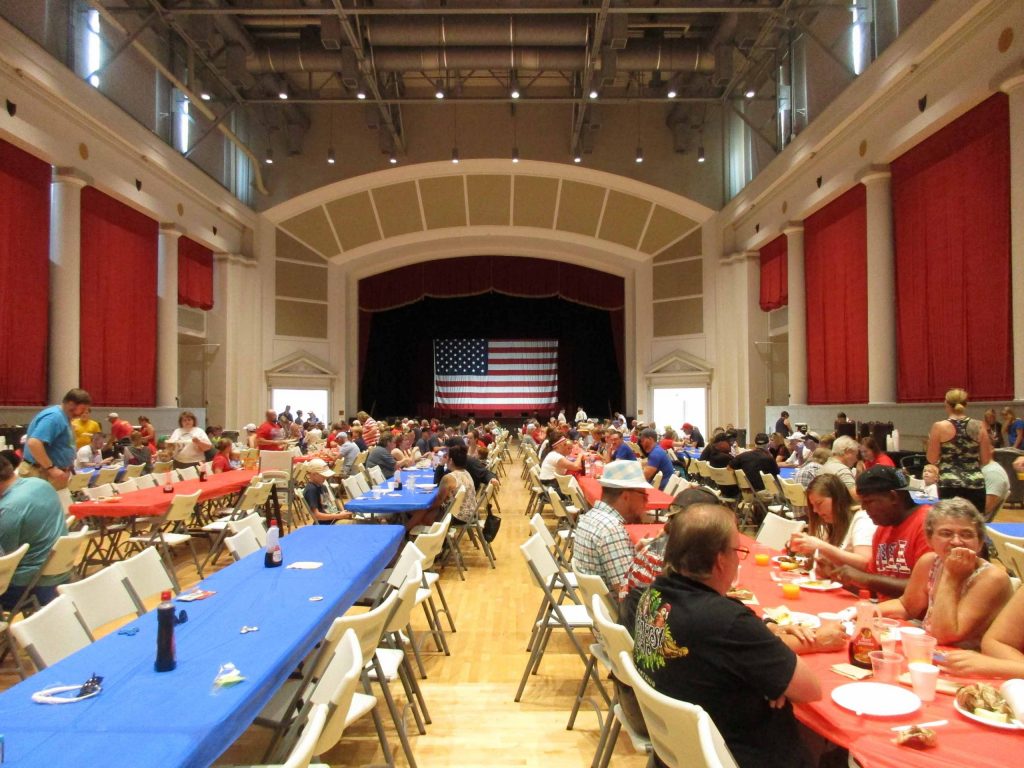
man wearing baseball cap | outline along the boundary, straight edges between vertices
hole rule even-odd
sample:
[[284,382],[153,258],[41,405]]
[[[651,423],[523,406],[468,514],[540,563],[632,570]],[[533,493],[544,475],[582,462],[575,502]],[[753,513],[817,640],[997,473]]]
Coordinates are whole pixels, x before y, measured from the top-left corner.
[[303,491],[303,497],[311,513],[318,524],[323,525],[330,525],[339,520],[350,519],[353,513],[343,510],[338,510],[334,499],[326,485],[325,479],[335,474],[323,459],[315,458],[306,462],[307,476],[307,483]]
[[925,535],[924,522],[929,505],[916,505],[910,494],[908,481],[903,472],[891,467],[876,465],[857,476],[856,485],[861,504],[877,527],[872,541],[872,553],[867,572],[845,565],[835,572],[834,577],[846,585],[868,589],[889,597],[898,597],[902,595],[915,564],[920,557],[931,550]]
[[647,490],[651,488],[638,461],[617,460],[607,464],[599,481],[602,487],[602,496],[580,520],[576,528],[572,564],[575,569],[581,573],[600,576],[612,595],[617,595],[624,582],[635,551],[624,525],[640,523],[647,504]]

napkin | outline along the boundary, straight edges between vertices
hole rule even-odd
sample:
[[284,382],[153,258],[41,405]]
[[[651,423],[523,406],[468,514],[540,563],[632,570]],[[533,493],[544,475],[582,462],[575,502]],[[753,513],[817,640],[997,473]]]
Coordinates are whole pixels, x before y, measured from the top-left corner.
[[860,668],[848,663],[841,663],[830,666],[833,672],[855,680],[862,680],[872,675],[872,670]]
[[292,562],[286,566],[287,569],[312,570],[321,568],[323,564],[322,562],[305,561]]
[[1000,692],[1012,710],[1016,719],[1024,723],[1024,679],[1009,679],[1000,688]]

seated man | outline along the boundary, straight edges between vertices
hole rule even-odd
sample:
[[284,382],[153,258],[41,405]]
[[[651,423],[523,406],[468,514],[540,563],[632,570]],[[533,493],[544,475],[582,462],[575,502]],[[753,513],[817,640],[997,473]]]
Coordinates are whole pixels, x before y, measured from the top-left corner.
[[426,455],[434,452],[441,447],[441,442],[429,427],[422,429],[420,438],[415,442],[415,446],[419,451],[421,455]]
[[349,477],[352,473],[353,466],[360,453],[359,448],[349,440],[348,432],[340,431],[335,435],[335,443],[338,448],[340,458],[344,459],[343,469],[344,477]]
[[860,456],[860,447],[856,440],[844,435],[836,438],[832,445],[831,456],[822,466],[821,474],[834,474],[841,479],[850,491],[853,498],[857,499],[856,483],[852,469],[856,466]]
[[705,440],[699,428],[688,422],[682,425],[682,445],[691,447],[700,448],[705,448]]
[[97,469],[112,462],[114,458],[108,458],[104,459],[102,455],[102,450],[106,442],[106,434],[99,432],[92,435],[90,443],[77,450],[75,460],[75,467],[76,471]]
[[[903,594],[914,566],[920,557],[931,550],[925,534],[924,523],[930,505],[916,505],[909,492],[909,484],[903,472],[890,467],[878,465],[861,474],[856,482],[861,504],[877,527],[872,542],[872,552],[866,572],[847,565],[839,567],[831,576],[849,586],[868,589],[888,597],[898,597]],[[823,562],[818,563],[818,573],[822,573]]]
[[[6,610],[11,610],[22,595],[25,589],[45,563],[53,546],[59,537],[67,533],[63,508],[55,489],[43,479],[31,477],[17,477],[11,463],[0,455],[0,553],[10,554],[23,544],[28,543],[29,548],[18,565],[7,591],[0,598],[0,604]],[[69,573],[43,578],[35,589],[35,595],[41,604],[48,603],[57,597],[56,585],[67,582]]]
[[822,692],[813,671],[797,656],[798,651],[836,650],[845,644],[845,634],[838,630],[825,633],[771,630],[745,605],[725,597],[739,571],[739,560],[749,551],[741,543],[733,511],[720,506],[699,504],[672,518],[665,552],[666,574],[657,578],[641,598],[636,615],[634,659],[639,672],[658,692],[705,708],[741,768],[803,768],[812,764],[800,741],[790,701],[803,702],[818,700]]
[[779,476],[779,466],[770,454],[767,448],[769,441],[767,433],[758,433],[755,437],[755,447],[740,453],[731,460],[729,465],[734,469],[743,471],[754,491],[765,491],[764,481],[761,476],[761,472]]
[[640,433],[639,443],[647,458],[643,468],[643,473],[648,482],[651,482],[657,473],[661,471],[662,475],[658,488],[663,490],[674,473],[673,465],[665,449],[658,444],[658,432],[652,428],[647,428]]
[[307,482],[303,492],[303,497],[309,509],[317,524],[330,525],[339,520],[350,519],[353,513],[343,510],[338,510],[335,502],[326,485],[326,478],[331,477],[335,474],[323,459],[315,458],[307,462]]
[[989,463],[982,466],[982,472],[985,481],[986,495],[985,509],[981,511],[986,522],[991,522],[1009,495],[1010,490],[1009,477],[1003,466],[993,459]]
[[646,492],[650,487],[639,464],[634,461],[613,461],[606,466],[599,481],[602,487],[602,498],[580,519],[575,531],[572,564],[581,573],[600,576],[612,595],[617,595],[624,586],[626,574],[636,552],[624,525],[640,523],[648,501]]
[[635,461],[637,457],[633,450],[624,442],[622,434],[618,429],[610,429],[606,431],[605,448],[602,454],[603,460],[607,463],[618,460],[622,460]]
[[395,437],[389,432],[385,432],[379,435],[377,444],[370,449],[365,462],[367,469],[376,466],[380,468],[385,480],[389,480],[393,477],[397,463],[391,452]]
[[810,455],[806,461],[797,470],[795,474],[795,480],[798,482],[806,489],[810,484],[821,472],[823,465],[827,462],[831,455],[830,449],[826,448],[816,448]]
[[710,466],[718,468],[724,468],[730,465],[733,457],[730,449],[732,442],[735,438],[735,434],[723,431],[715,435],[712,439],[711,443],[705,447],[700,456],[700,461],[707,461]]

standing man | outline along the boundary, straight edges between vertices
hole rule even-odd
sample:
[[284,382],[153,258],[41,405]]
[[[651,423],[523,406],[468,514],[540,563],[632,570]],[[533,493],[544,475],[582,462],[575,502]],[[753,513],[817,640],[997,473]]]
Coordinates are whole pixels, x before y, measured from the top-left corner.
[[284,429],[279,425],[277,414],[273,409],[265,411],[265,421],[260,425],[256,431],[255,447],[261,450],[283,450],[285,437]]
[[650,487],[637,461],[613,461],[607,465],[599,481],[602,487],[602,496],[585,515],[581,516],[576,527],[572,561],[573,567],[581,573],[600,576],[617,602],[618,592],[625,586],[626,576],[636,551],[624,525],[641,522],[647,501],[646,491]]
[[374,448],[380,439],[380,430],[377,422],[365,411],[359,411],[356,418],[362,427],[362,439],[367,448]]
[[582,405],[579,405],[576,413],[574,419],[575,424],[578,425],[588,420],[588,416],[584,409]]
[[108,421],[110,425],[111,444],[115,447],[123,441],[128,441],[132,431],[132,425],[126,420],[120,418],[118,413],[112,412],[108,414]]
[[647,457],[643,470],[644,476],[650,483],[658,472],[663,473],[658,488],[663,490],[674,473],[674,468],[666,450],[658,444],[658,432],[652,428],[646,428],[639,434],[639,443]]
[[92,402],[89,393],[82,389],[76,388],[68,391],[60,404],[43,409],[31,421],[27,429],[23,463],[19,464],[18,473],[24,477],[37,477],[45,479],[58,490],[66,487],[75,459],[75,441],[70,422],[84,414]]
[[698,504],[671,519],[665,555],[666,574],[658,577],[640,600],[636,615],[634,659],[639,674],[660,693],[701,706],[708,712],[740,768],[804,768],[812,763],[803,749],[790,702],[807,702],[821,699],[820,683],[797,653],[840,649],[845,643],[845,633],[776,634],[742,603],[725,597],[739,570],[739,561],[749,552],[742,544],[732,511],[720,506]]
[[[0,598],[0,605],[10,611],[24,592],[25,588],[45,563],[52,547],[59,537],[67,533],[63,508],[57,493],[48,483],[37,477],[17,477],[11,463],[0,455],[0,551],[9,554],[27,542],[29,548],[17,567],[8,589]],[[56,598],[56,585],[67,581],[70,573],[43,578],[36,587],[35,594],[40,603],[45,604]]]
[[861,504],[877,527],[872,542],[872,553],[866,572],[849,566],[841,566],[832,577],[844,584],[868,589],[889,597],[899,597],[903,594],[914,566],[920,557],[931,550],[925,534],[924,523],[930,505],[916,505],[910,494],[909,484],[903,472],[887,466],[877,465],[859,475],[856,481],[857,490]]
[[777,420],[775,426],[774,431],[779,433],[786,437],[787,437],[794,432],[789,412],[784,410],[780,414],[780,416]]

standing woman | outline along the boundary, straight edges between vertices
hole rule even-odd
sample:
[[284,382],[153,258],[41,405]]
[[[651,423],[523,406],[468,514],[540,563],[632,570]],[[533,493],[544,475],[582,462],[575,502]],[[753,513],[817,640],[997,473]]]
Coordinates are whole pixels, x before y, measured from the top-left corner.
[[196,416],[190,411],[183,411],[179,417],[179,427],[173,431],[167,442],[173,451],[173,462],[175,468],[183,468],[197,465],[205,461],[205,452],[211,448],[211,442],[205,431],[196,426]]
[[939,466],[938,496],[942,499],[958,497],[967,499],[978,509],[985,509],[985,482],[981,467],[992,459],[992,446],[984,423],[966,416],[967,392],[959,388],[948,390],[945,397],[946,419],[933,423],[929,434],[927,453],[928,461]]
[[156,432],[149,418],[145,416],[139,416],[138,420],[140,425],[138,430],[141,434],[144,443],[149,447],[151,451],[155,453],[157,449],[156,438]]

